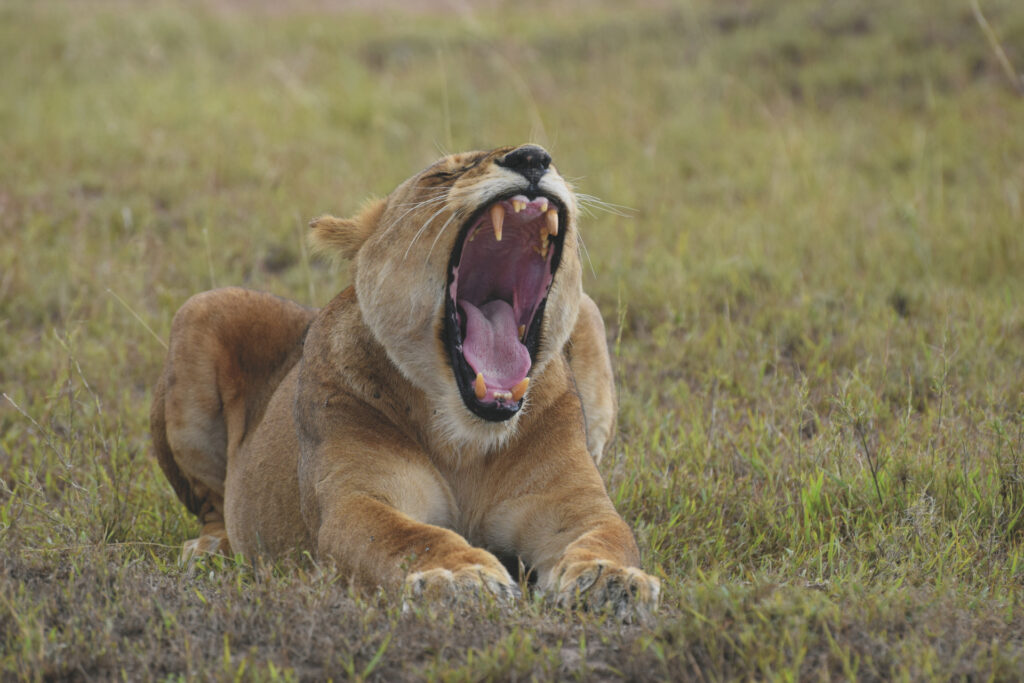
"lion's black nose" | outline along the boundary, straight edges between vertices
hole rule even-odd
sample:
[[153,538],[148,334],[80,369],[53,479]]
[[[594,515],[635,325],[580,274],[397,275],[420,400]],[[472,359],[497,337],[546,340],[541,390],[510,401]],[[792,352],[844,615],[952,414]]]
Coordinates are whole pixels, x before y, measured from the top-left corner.
[[536,145],[524,145],[504,155],[497,163],[524,176],[532,185],[536,185],[551,163],[551,155],[541,147]]

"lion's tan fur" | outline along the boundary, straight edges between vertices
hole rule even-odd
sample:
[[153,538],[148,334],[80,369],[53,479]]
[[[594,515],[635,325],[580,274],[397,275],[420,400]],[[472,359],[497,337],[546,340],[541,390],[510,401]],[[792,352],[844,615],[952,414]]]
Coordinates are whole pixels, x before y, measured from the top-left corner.
[[567,603],[579,598],[591,605],[613,604],[618,611],[648,608],[657,602],[658,582],[636,568],[640,558],[631,533],[613,508],[594,463],[614,431],[615,395],[603,324],[596,305],[582,292],[574,194],[553,168],[542,177],[541,190],[559,198],[568,217],[562,261],[548,295],[541,339],[523,409],[507,422],[488,422],[467,411],[456,387],[441,335],[447,263],[461,225],[483,201],[523,183],[517,174],[495,163],[513,148],[447,157],[345,220],[326,216],[312,222],[312,236],[320,247],[353,259],[354,283],[318,312],[266,294],[234,288],[202,293],[189,300],[174,318],[167,363],[155,391],[151,422],[157,458],[180,498],[203,522],[203,535],[184,550],[235,552],[250,558],[306,551],[332,562],[365,586],[406,584],[413,593],[483,588],[499,593],[514,592],[514,583],[495,553],[519,557],[536,572],[540,587]]

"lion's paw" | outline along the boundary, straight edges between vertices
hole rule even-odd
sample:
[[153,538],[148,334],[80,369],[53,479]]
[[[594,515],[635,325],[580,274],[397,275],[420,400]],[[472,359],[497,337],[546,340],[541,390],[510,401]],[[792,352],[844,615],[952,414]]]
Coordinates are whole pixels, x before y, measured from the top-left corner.
[[660,580],[634,567],[623,567],[604,561],[594,560],[573,563],[562,572],[556,585],[554,599],[559,606],[570,608],[580,608],[590,611],[608,610],[621,620],[629,624],[636,618],[645,618],[657,609],[660,587]]
[[407,599],[413,602],[444,603],[450,604],[477,599],[487,593],[507,602],[520,597],[521,591],[503,567],[492,567],[480,564],[471,564],[452,570],[441,568],[435,568],[411,573],[406,577],[405,586]]
[[188,565],[195,561],[198,557],[204,554],[219,554],[227,556],[231,554],[229,543],[225,533],[215,533],[211,534],[204,534],[195,539],[191,539],[184,542],[179,560],[180,565]]

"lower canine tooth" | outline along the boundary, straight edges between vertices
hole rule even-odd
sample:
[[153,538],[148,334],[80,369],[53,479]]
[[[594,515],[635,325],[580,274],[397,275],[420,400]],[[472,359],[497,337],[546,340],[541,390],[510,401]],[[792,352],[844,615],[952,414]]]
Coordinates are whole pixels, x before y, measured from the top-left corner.
[[529,377],[526,377],[511,389],[511,394],[512,400],[517,401],[523,397],[529,384]]
[[557,236],[559,229],[558,211],[555,209],[549,209],[545,214],[548,233],[552,236]]
[[477,399],[481,400],[486,396],[487,388],[482,373],[478,372],[474,382],[474,391]]
[[502,237],[502,228],[505,215],[505,208],[500,204],[494,204],[490,210],[490,216],[493,226],[496,241],[501,241]]

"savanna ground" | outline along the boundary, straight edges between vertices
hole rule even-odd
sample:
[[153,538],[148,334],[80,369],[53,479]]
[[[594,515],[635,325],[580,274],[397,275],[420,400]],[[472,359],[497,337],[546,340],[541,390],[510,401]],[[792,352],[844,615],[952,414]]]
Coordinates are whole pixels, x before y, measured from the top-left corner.
[[[1024,672],[1024,107],[1005,67],[1024,66],[1024,2],[987,0],[985,33],[968,0],[792,2],[505,3],[339,8],[331,4],[62,2],[7,1],[0,4],[0,392],[0,678],[505,679],[549,678],[1016,679]],[[606,314],[621,394],[620,431],[601,467],[611,495],[637,535],[646,567],[663,579],[663,607],[650,623],[625,627],[595,615],[559,613],[536,597],[516,604],[403,611],[398,597],[355,593],[329,571],[307,564],[253,567],[212,559],[186,570],[175,563],[182,542],[198,532],[149,454],[147,410],[174,310],[193,292],[236,283],[322,306],[347,280],[347,271],[309,258],[303,236],[310,216],[352,212],[368,193],[383,193],[445,151],[529,141],[543,143],[580,190],[629,209],[593,212],[583,223],[588,261],[585,285]]]

